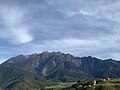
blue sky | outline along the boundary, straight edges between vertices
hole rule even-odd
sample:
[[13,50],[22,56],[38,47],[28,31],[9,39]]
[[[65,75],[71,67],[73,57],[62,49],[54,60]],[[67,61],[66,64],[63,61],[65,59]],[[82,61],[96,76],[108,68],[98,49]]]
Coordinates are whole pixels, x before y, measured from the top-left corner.
[[7,59],[14,56],[21,54],[24,54],[39,53],[46,50],[51,51],[59,51],[73,54],[73,55],[82,57],[83,56],[94,56],[96,57],[105,59],[106,58],[111,58],[115,59],[120,60],[120,0],[0,0],[0,62],[2,62]]

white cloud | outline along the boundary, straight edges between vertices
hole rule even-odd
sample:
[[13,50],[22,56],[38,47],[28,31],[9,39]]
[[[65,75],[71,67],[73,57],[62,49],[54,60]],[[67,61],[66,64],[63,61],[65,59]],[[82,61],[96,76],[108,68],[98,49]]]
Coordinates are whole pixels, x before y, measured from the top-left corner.
[[74,53],[79,51],[79,53],[83,52],[87,52],[86,53],[96,49],[95,47],[99,46],[101,43],[100,41],[94,40],[85,39],[83,40],[84,39],[72,38],[62,38],[64,39],[52,40],[48,41],[44,41],[39,45],[30,45],[36,48],[40,48],[42,52],[43,51],[45,50],[52,51],[58,51],[69,52]]
[[97,11],[88,11],[82,10],[81,9],[80,14],[91,16],[93,16],[97,14]]
[[1,21],[4,27],[0,34],[0,37],[5,39],[13,43],[14,44],[20,44],[27,43],[33,40],[33,38],[29,33],[29,26],[27,26],[27,25],[23,23],[24,17],[24,13],[26,13],[22,10],[18,8],[14,7],[2,7],[0,10],[0,15],[2,19],[2,21]]
[[85,46],[83,47],[87,46],[90,46],[99,44],[99,42],[94,40],[85,40],[73,38],[65,38],[67,39],[63,39],[48,41],[44,43],[49,46],[49,45],[54,47],[54,45],[61,47],[68,48],[72,47]]
[[59,9],[57,10],[63,13],[68,17],[73,17],[77,15],[78,17],[80,15],[93,16],[97,14],[97,11],[89,10],[90,11],[86,10],[81,10],[83,9],[77,10],[72,10],[68,9],[62,10],[63,9]]
[[26,28],[22,27],[24,28],[21,27],[17,29],[12,29],[12,35],[11,33],[12,36],[10,41],[15,44],[20,43],[22,44],[27,43],[33,40],[33,37],[29,35],[28,30],[27,32]]
[[24,12],[18,8],[10,7],[4,7],[0,9],[1,13],[1,16],[3,20],[6,25],[6,26],[11,27],[11,28],[16,26],[17,25],[21,23],[21,20],[24,14]]

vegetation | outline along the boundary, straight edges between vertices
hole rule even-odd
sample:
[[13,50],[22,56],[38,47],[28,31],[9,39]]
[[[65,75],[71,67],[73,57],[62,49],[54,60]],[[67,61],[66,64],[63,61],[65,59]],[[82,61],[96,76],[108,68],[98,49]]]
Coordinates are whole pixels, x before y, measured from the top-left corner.
[[92,85],[91,82],[83,83],[79,82],[75,84],[68,88],[69,90],[73,89],[78,90],[120,90],[120,79],[111,79],[109,80],[104,80],[106,81],[100,80],[96,80],[96,85]]
[[75,83],[59,83],[56,85],[52,86],[48,86],[43,89],[45,89],[49,90],[54,89],[62,89],[67,88],[74,84]]
[[[80,81],[72,83],[59,83],[56,85],[50,86],[46,86],[39,89],[33,89],[34,90],[120,90],[120,79],[112,79],[108,80],[106,79],[105,81],[101,79],[97,79],[99,80],[96,80],[96,85],[93,85],[92,81],[87,81],[83,80],[85,81]],[[14,89],[17,90],[21,90],[23,89]],[[27,89],[24,89],[25,90],[27,90]],[[28,89],[29,90],[32,90],[30,89]]]

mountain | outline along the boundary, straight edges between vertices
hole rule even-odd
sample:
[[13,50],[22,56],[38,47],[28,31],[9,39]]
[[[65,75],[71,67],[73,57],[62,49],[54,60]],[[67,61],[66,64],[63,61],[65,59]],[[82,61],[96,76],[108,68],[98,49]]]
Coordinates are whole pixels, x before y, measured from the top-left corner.
[[120,61],[116,61],[112,59],[109,59],[103,60],[92,57],[88,56],[90,57],[85,57],[81,58],[81,62],[82,62],[81,66],[84,71],[90,75],[92,75],[92,77],[97,78],[110,78],[108,77],[113,78],[119,78],[120,76]]
[[89,56],[87,57],[74,57],[74,56],[69,54],[65,54],[61,52],[51,52],[53,53],[48,52],[44,52],[39,54],[25,55],[21,55],[11,58],[5,62],[0,65],[0,87],[5,89],[12,90],[19,90],[19,88],[24,88],[24,90],[38,90],[38,88],[43,87],[45,84],[48,85],[54,84],[54,82],[63,81],[61,82],[75,81],[80,79],[84,79],[103,78],[108,78],[106,77],[115,78],[120,78],[120,61],[116,61],[111,59],[104,60],[98,59],[94,57]]

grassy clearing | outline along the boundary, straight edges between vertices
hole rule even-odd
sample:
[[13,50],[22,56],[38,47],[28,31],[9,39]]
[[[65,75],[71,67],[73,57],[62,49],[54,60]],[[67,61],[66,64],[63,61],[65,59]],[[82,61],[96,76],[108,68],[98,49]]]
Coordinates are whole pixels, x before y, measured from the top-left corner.
[[45,89],[58,89],[67,88],[76,83],[59,83],[59,84],[52,86],[45,87]]
[[[98,82],[96,86],[93,86],[91,88],[83,89],[85,90],[120,90],[120,79],[109,79],[111,80],[101,81],[103,82]],[[94,87],[94,89],[92,88]]]

